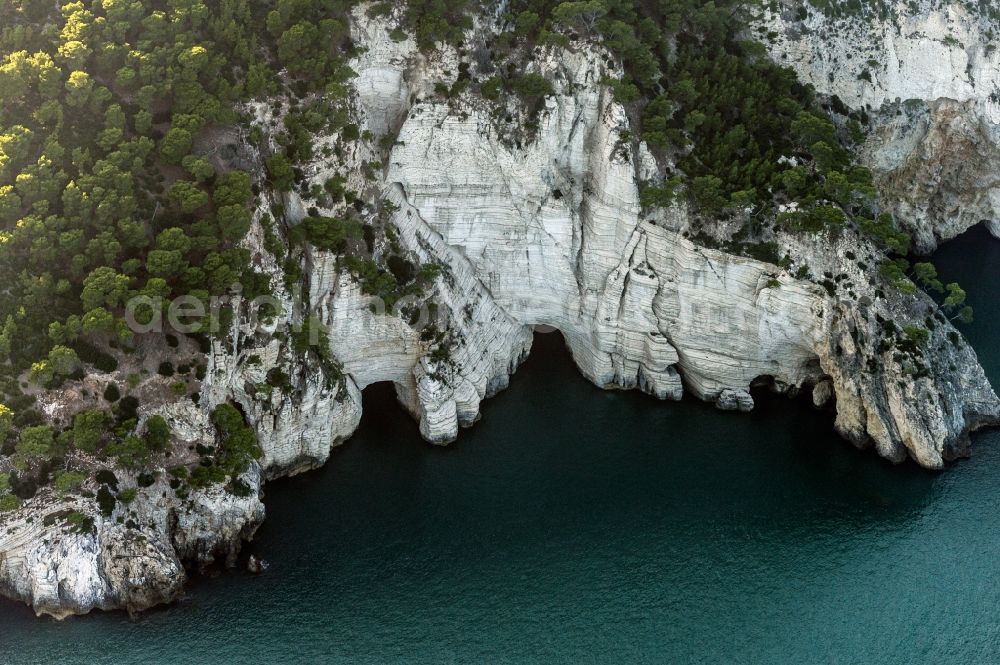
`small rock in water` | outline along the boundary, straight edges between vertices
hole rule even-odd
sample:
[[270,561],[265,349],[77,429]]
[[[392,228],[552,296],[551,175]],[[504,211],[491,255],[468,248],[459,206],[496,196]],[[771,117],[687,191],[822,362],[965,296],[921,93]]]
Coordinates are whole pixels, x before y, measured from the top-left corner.
[[265,562],[254,555],[250,555],[248,560],[247,567],[248,571],[255,574],[260,574],[265,570],[266,566]]
[[752,396],[745,390],[723,389],[716,400],[716,407],[722,410],[748,412],[753,409],[754,403]]

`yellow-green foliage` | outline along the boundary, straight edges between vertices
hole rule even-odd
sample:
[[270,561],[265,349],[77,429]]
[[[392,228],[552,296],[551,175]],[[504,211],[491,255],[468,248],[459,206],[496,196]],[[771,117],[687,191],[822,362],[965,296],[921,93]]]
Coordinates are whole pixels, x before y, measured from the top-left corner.
[[70,493],[79,489],[88,476],[79,472],[73,472],[65,471],[57,474],[54,483],[54,487],[58,493],[64,495]]

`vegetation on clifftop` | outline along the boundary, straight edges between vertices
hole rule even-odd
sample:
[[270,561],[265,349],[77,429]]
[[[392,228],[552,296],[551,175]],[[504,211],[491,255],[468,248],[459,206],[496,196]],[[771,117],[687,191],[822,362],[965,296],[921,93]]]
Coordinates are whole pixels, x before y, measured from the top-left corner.
[[[191,330],[212,333],[213,316],[224,320],[226,311],[212,313],[210,297],[226,294],[234,286],[249,297],[268,291],[267,279],[252,269],[249,252],[238,244],[250,227],[255,186],[230,130],[243,122],[236,111],[238,101],[276,89],[276,62],[292,63],[295,74],[321,83],[342,64],[334,33],[346,34],[346,21],[316,23],[309,34],[280,20],[291,6],[330,7],[330,2],[273,2],[278,18],[264,21],[272,7],[242,0],[94,0],[47,2],[1,0],[0,9],[0,271],[0,397],[6,417],[0,443],[18,470],[0,499],[9,508],[14,495],[27,497],[72,450],[103,456],[140,471],[165,449],[135,433],[137,398],[129,393],[140,381],[105,386],[106,408],[79,413],[58,432],[33,406],[37,390],[51,390],[94,371],[114,372],[122,359],[138,353],[140,334],[126,321],[126,304],[138,297],[146,299],[130,313],[141,326],[165,312],[168,300],[181,295],[203,304],[204,318],[191,320]],[[188,394],[188,382],[176,379],[170,388],[175,396]],[[63,490],[74,491],[78,485],[63,470]]]
[[[145,477],[167,464],[171,435],[155,417],[140,428],[138,386],[148,378],[137,369],[123,382],[109,377],[142,353],[141,336],[126,322],[126,304],[140,296],[146,301],[131,312],[140,324],[155,319],[170,298],[187,295],[211,312],[210,299],[237,289],[246,297],[268,292],[270,279],[256,271],[242,244],[262,188],[298,193],[311,206],[301,223],[283,232],[280,205],[260,220],[267,249],[285,266],[288,285],[298,282],[306,247],[333,252],[367,292],[390,306],[425,289],[438,276],[439,266],[417,266],[405,255],[387,223],[389,206],[348,189],[343,171],[311,185],[301,166],[320,157],[336,165],[356,141],[378,142],[351,121],[348,60],[358,53],[350,35],[351,0],[0,0],[0,283],[0,510],[10,510],[48,481],[64,494],[82,492],[79,460],[102,463]],[[904,262],[910,240],[879,205],[871,173],[853,159],[868,119],[804,85],[747,37],[747,11],[763,4],[724,0],[510,0],[489,43],[472,45],[491,61],[489,75],[473,80],[465,61],[455,83],[437,91],[451,99],[470,91],[501,102],[509,98],[537,113],[554,87],[525,57],[537,46],[584,47],[598,40],[625,74],[607,83],[629,114],[635,133],[628,141],[645,141],[664,168],[663,176],[645,184],[640,195],[649,209],[685,201],[698,216],[744,221],[726,248],[779,264],[787,257],[766,231],[818,234],[856,227],[892,256],[877,269],[889,285],[942,293],[942,310],[957,320],[972,317],[959,285],[942,285],[925,265]],[[243,492],[237,478],[259,452],[239,414],[221,406],[214,419],[222,445],[170,463],[174,491],[225,482],[232,492]],[[424,52],[449,44],[468,54],[473,13],[489,9],[470,1],[410,0],[398,12],[391,2],[368,3],[368,16],[397,16],[393,40],[411,35]],[[238,131],[250,122],[236,110],[250,100],[265,101],[280,125],[256,183]],[[69,385],[77,388],[87,407],[55,424],[35,404],[37,394]],[[194,362],[157,358],[171,395],[195,398],[199,372]],[[809,0],[815,8],[832,17],[882,9],[856,0]],[[110,482],[100,481],[97,500],[103,509],[124,498]],[[213,318],[191,321],[198,343],[206,345]],[[87,375],[103,375],[96,395],[85,395],[81,380]],[[361,167],[370,181],[384,165],[377,158]],[[333,377],[341,371],[327,350],[321,359]],[[172,355],[178,339],[166,334],[162,353]],[[911,329],[905,342],[919,349],[921,333]],[[337,140],[317,149],[316,135],[337,136]],[[213,319],[227,322],[234,314],[223,306]],[[261,133],[249,131],[249,142],[263,144]],[[316,206],[343,212],[321,215]],[[993,6],[977,0],[981,12]]]

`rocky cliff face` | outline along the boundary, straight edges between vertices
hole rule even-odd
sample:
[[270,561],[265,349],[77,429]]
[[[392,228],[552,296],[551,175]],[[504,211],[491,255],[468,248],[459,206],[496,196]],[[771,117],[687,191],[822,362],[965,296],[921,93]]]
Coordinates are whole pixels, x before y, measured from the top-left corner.
[[766,14],[759,27],[772,38],[769,44],[773,58],[794,68],[802,80],[813,84],[819,92],[836,96],[853,109],[866,109],[872,118],[872,130],[863,158],[874,171],[886,203],[913,234],[917,251],[927,252],[979,222],[986,222],[994,235],[1000,236],[1000,173],[996,167],[1000,151],[1000,54],[994,41],[998,26],[965,3],[948,0],[922,0],[918,2],[895,2],[885,18],[857,17],[830,20],[804,3],[783,1],[780,12]]
[[[94,501],[77,497],[69,501],[46,488],[26,504],[25,508],[0,522],[0,593],[32,605],[36,612],[60,618],[97,609],[138,611],[179,598],[187,577],[184,564],[207,565],[217,560],[233,562],[243,540],[250,538],[264,519],[264,507],[259,497],[261,470],[255,465],[242,477],[252,491],[240,498],[219,487],[196,491],[184,500],[177,499],[163,476],[127,506],[120,503],[109,516],[94,511]],[[187,401],[163,408],[162,414],[173,425],[178,445],[214,445],[214,431],[205,413]],[[134,485],[134,481],[124,481],[123,490]]]
[[[357,352],[365,329],[378,329],[371,321],[331,338],[335,354],[369,368],[392,366],[391,371],[364,371],[364,381],[393,380],[430,441],[448,441],[478,413],[478,402],[501,384],[526,351],[530,326],[549,325],[561,330],[583,374],[600,386],[642,389],[662,398],[678,399],[685,389],[728,408],[751,408],[750,385],[761,380],[784,392],[830,382],[838,399],[838,429],[858,445],[873,444],[881,454],[897,461],[909,456],[934,469],[965,449],[967,430],[998,414],[997,400],[970,348],[948,342],[952,329],[927,298],[884,292],[872,283],[872,269],[880,259],[874,247],[858,236],[811,238],[784,236],[777,238],[795,262],[783,268],[699,245],[687,237],[693,222],[680,206],[650,218],[640,209],[637,184],[654,173],[657,166],[642,144],[631,141],[629,119],[600,81],[615,74],[598,51],[538,52],[537,67],[557,88],[539,115],[535,138],[512,136],[494,108],[471,96],[446,100],[434,97],[429,82],[459,70],[458,54],[445,52],[438,61],[426,62],[406,44],[391,44],[383,27],[358,19],[367,52],[357,64],[360,115],[374,132],[400,126],[384,177],[385,193],[399,208],[393,220],[405,245],[423,261],[446,265],[451,279],[441,280],[437,288],[452,316],[447,320],[455,339],[450,374],[442,372],[404,335],[371,357]],[[916,367],[895,348],[901,326],[923,322],[934,315],[929,367]],[[339,332],[340,322],[364,317],[336,314],[344,301],[334,297],[324,317]],[[479,317],[460,311],[472,293]],[[797,280],[803,266],[817,278]],[[830,286],[817,285],[818,275],[829,275]]]
[[[436,81],[452,82],[463,63],[480,77],[479,64],[451,49],[424,57],[409,40],[393,42],[386,26],[357,12],[353,31],[362,52],[355,61],[355,119],[372,134],[337,156],[303,166],[309,184],[320,184],[346,162],[349,187],[384,214],[401,252],[420,265],[440,267],[429,289],[388,310],[364,290],[335,254],[310,248],[302,259],[303,281],[289,289],[278,261],[265,246],[264,215],[279,201],[293,226],[307,213],[299,194],[264,194],[245,244],[259,269],[270,275],[279,313],[259,321],[260,305],[236,298],[237,321],[226,338],[213,343],[198,407],[189,402],[160,407],[179,437],[192,444],[213,437],[207,414],[219,403],[236,401],[257,432],[265,456],[244,478],[252,492],[242,499],[220,489],[198,492],[185,501],[146,498],[128,509],[139,530],[125,528],[125,511],[82,525],[67,524],[55,497],[39,496],[0,530],[0,590],[55,616],[113,607],[140,609],[176,598],[185,580],[184,565],[230,559],[264,517],[259,495],[261,480],[320,466],[358,425],[363,387],[390,380],[428,442],[445,444],[478,419],[481,401],[501,390],[529,351],[535,325],[560,329],[583,375],[601,387],[643,390],[662,399],[679,399],[685,390],[724,409],[752,409],[751,385],[764,384],[781,393],[811,390],[817,406],[836,403],[838,432],[896,462],[909,457],[932,469],[967,451],[969,431],[1000,417],[1000,405],[974,354],[928,298],[882,289],[874,271],[882,255],[854,232],[811,237],[768,232],[789,257],[779,265],[726,252],[724,242],[733,229],[694,220],[683,206],[648,214],[639,204],[639,185],[659,168],[602,81],[617,72],[599,49],[537,51],[534,67],[555,85],[530,135],[516,130],[525,119],[514,104],[502,110],[471,94],[447,99],[433,91]],[[972,73],[976,87],[949,79],[924,85],[931,102],[882,123],[868,153],[894,203],[922,211],[914,223],[929,247],[965,223],[941,221],[953,206],[974,217],[997,201],[984,194],[990,172],[962,175],[919,158],[920,151],[958,169],[958,142],[988,159],[991,142],[980,139],[993,107],[974,93],[995,67],[984,51]],[[894,32],[881,41],[899,54],[878,93],[850,80],[835,91],[850,105],[881,104],[909,84],[922,56]],[[773,47],[816,84],[837,68],[795,34],[801,25],[773,16],[783,35]],[[296,352],[289,336],[310,317],[322,323],[327,349]],[[913,348],[902,331],[911,323],[931,330],[923,351]],[[282,120],[270,105],[254,108],[262,129],[273,132]],[[942,86],[969,94],[953,101],[937,100]],[[334,146],[336,137],[319,137],[317,155]],[[372,179],[362,175],[372,160],[383,164]],[[280,388],[267,388],[275,371],[285,377]],[[952,124],[969,132],[945,131],[950,107]],[[388,151],[378,145],[385,135],[395,139]]]

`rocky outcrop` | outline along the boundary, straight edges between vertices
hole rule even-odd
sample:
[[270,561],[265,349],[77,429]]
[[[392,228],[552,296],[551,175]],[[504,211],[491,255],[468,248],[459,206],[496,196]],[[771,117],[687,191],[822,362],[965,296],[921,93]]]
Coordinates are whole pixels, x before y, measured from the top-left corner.
[[[0,593],[29,603],[37,613],[61,618],[98,609],[124,609],[135,612],[178,599],[187,579],[186,565],[198,568],[217,562],[233,563],[243,541],[250,538],[264,519],[264,506],[260,499],[261,469],[255,463],[241,478],[248,490],[240,497],[219,486],[195,490],[183,500],[174,493],[162,469],[152,486],[137,488],[135,480],[121,474],[121,490],[136,489],[135,499],[127,504],[117,502],[111,515],[101,513],[91,498],[58,496],[52,488],[44,488],[18,511],[6,513],[0,523]],[[179,401],[156,409],[173,428],[178,455],[189,446],[215,444],[215,435],[207,414],[189,401]],[[92,497],[99,485],[91,480],[81,489]]]
[[[620,74],[599,49],[538,50],[531,66],[554,83],[531,134],[520,131],[525,111],[512,104],[501,111],[470,93],[446,99],[433,91],[438,81],[451,85],[463,65],[481,79],[486,73],[454,49],[420,56],[410,40],[392,41],[385,23],[355,13],[354,120],[373,135],[342,147],[334,137],[318,137],[316,155],[338,155],[302,166],[309,184],[320,184],[340,169],[365,202],[365,214],[391,227],[396,250],[418,265],[437,267],[426,292],[408,295],[391,307],[368,294],[336,254],[310,248],[301,259],[302,283],[289,285],[264,229],[271,207],[280,205],[293,226],[311,205],[297,191],[282,196],[264,191],[245,243],[258,270],[269,276],[274,299],[265,303],[236,296],[230,302],[236,317],[227,334],[212,342],[199,400],[158,405],[183,450],[215,442],[209,412],[221,403],[235,402],[256,431],[264,456],[241,477],[245,490],[201,489],[180,500],[169,488],[166,473],[109,516],[95,513],[93,501],[64,501],[45,490],[0,524],[0,590],[54,616],[113,608],[142,609],[180,595],[188,567],[231,562],[265,516],[259,488],[263,480],[320,466],[360,420],[362,389],[388,380],[428,441],[444,445],[479,418],[481,402],[502,389],[529,351],[536,325],[561,330],[581,373],[600,387],[642,390],[662,399],[679,400],[685,391],[727,410],[752,410],[751,385],[791,394],[810,388],[816,406],[836,406],[836,429],[848,439],[897,462],[909,457],[931,469],[967,452],[969,431],[1000,418],[1000,404],[972,351],[929,298],[884,288],[875,268],[883,257],[869,241],[848,230],[836,236],[768,235],[788,257],[772,263],[725,251],[725,226],[692,219],[683,205],[652,213],[641,208],[638,184],[661,173],[602,80]],[[852,79],[825,89],[857,107],[887,103],[912,92],[923,101],[882,120],[866,152],[893,206],[908,214],[925,250],[996,207],[991,171],[974,166],[995,159],[995,110],[979,92],[995,72],[995,56],[972,45],[964,50],[969,70],[920,84],[922,54],[908,31],[885,28],[878,46],[898,54],[871,90]],[[818,86],[843,64],[809,46],[800,30],[825,26],[819,18],[769,17],[780,34],[771,48]],[[253,107],[257,123],[273,137],[283,119],[270,103]],[[311,320],[320,324],[311,345],[293,343]],[[907,325],[929,329],[921,345],[906,337]],[[383,257],[389,241],[377,239],[371,253]],[[830,32],[845,48],[855,34]],[[384,167],[371,178],[364,175],[376,159]]]
[[1000,113],[994,118],[985,117],[981,102],[976,100],[958,101],[943,98],[928,102],[894,105],[876,115],[876,127],[865,149],[864,159],[878,175],[879,187],[890,198],[897,218],[905,221],[914,234],[915,249],[928,253],[941,241],[954,237],[978,223],[985,222],[993,235],[1000,237],[1000,172],[995,165],[1000,164]]
[[[554,326],[563,334],[582,373],[600,386],[643,389],[662,398],[679,398],[684,388],[725,408],[749,409],[751,384],[763,381],[784,392],[827,381],[838,399],[838,430],[859,445],[873,445],[882,455],[898,461],[908,456],[934,469],[965,450],[968,430],[997,417],[1000,407],[972,351],[964,345],[945,344],[953,330],[945,319],[936,324],[929,343],[929,367],[917,369],[895,349],[901,326],[943,319],[930,299],[885,292],[871,281],[881,254],[861,237],[776,238],[795,261],[785,268],[701,246],[684,236],[692,223],[683,207],[644,220],[637,185],[657,168],[641,143],[628,140],[629,118],[600,82],[614,74],[596,51],[539,52],[537,66],[557,87],[539,114],[535,138],[514,136],[488,105],[473,97],[437,101],[419,82],[427,77],[407,72],[390,78],[411,87],[406,95],[390,90],[389,99],[418,99],[406,112],[387,164],[384,195],[398,208],[393,220],[405,246],[423,261],[447,265],[450,279],[438,282],[436,295],[452,315],[446,322],[455,340],[449,374],[443,374],[407,333],[369,355],[362,331],[379,329],[350,298],[332,298],[323,318],[331,324],[334,353],[365,367],[363,382],[391,380],[431,441],[450,441],[458,425],[473,422],[491,383],[502,385],[527,348],[527,330],[536,325]],[[391,67],[459,69],[446,53],[436,66],[394,52],[391,60],[368,63],[382,74]],[[376,96],[360,96],[360,117],[372,117],[381,107]],[[829,287],[796,277],[804,270],[828,277]],[[473,293],[476,317],[460,311]],[[345,321],[361,322],[345,337]],[[361,81],[366,80],[363,63],[357,64]]]
[[719,393],[716,399],[716,407],[721,410],[726,411],[737,411],[748,412],[752,410],[754,405],[753,399],[749,392],[745,390],[741,390],[725,389]]
[[[547,99],[532,136],[518,136],[490,105],[469,94],[453,100],[436,97],[431,83],[459,72],[459,55],[448,48],[428,60],[408,42],[391,42],[384,24],[357,14],[357,36],[364,49],[355,63],[359,123],[377,134],[398,130],[381,179],[373,186],[393,207],[392,221],[404,250],[421,263],[444,267],[428,298],[434,301],[444,342],[431,343],[396,312],[384,312],[326,252],[312,252],[308,261],[309,311],[325,323],[332,353],[342,364],[351,414],[357,414],[356,390],[377,381],[390,381],[430,442],[445,443],[478,418],[480,401],[503,387],[528,350],[533,325],[553,326],[562,332],[581,371],[598,386],[642,389],[662,398],[678,399],[685,389],[724,408],[750,409],[749,386],[763,381],[784,392],[819,383],[830,386],[838,399],[838,430],[860,445],[874,444],[882,455],[898,460],[907,455],[935,469],[962,450],[968,429],[997,415],[997,401],[970,349],[938,344],[952,330],[946,320],[933,332],[931,368],[917,372],[894,352],[895,337],[885,331],[883,321],[923,323],[935,305],[927,299],[888,293],[870,283],[879,253],[862,238],[777,238],[794,262],[784,268],[696,244],[685,236],[692,223],[683,207],[645,218],[638,200],[638,182],[656,174],[656,165],[642,144],[629,139],[629,119],[600,81],[616,74],[597,50],[539,51],[535,67],[555,84],[556,93]],[[231,363],[242,375],[219,382],[222,394],[234,394],[255,423],[259,412],[238,385],[252,383],[239,361]],[[350,430],[353,415],[335,429],[317,436],[315,463]],[[313,407],[312,422],[338,421],[332,401]],[[321,159],[305,170],[312,183],[321,183],[332,171]],[[271,340],[272,351],[255,351],[265,369],[274,366],[280,345]],[[345,159],[362,164],[378,153],[363,144]],[[795,277],[803,270],[828,276],[833,288]],[[289,408],[284,397],[272,396],[271,410]],[[915,409],[917,392],[930,402]],[[266,460],[278,459],[267,444]]]
[[[60,618],[73,614],[86,613],[95,608],[140,610],[176,599],[181,592],[186,577],[184,569],[169,542],[159,534],[147,534],[101,519],[88,528],[66,524],[62,515],[67,509],[66,504],[39,498],[32,501],[30,519],[5,519],[0,529],[0,591],[10,597],[23,600],[32,605],[38,614],[47,614]],[[79,509],[90,513],[90,506],[79,505]]]
[[120,504],[112,515],[105,516],[95,511],[93,502],[80,499],[69,502],[46,489],[26,504],[25,508],[0,522],[0,593],[30,603],[36,612],[60,618],[97,609],[126,609],[132,613],[178,599],[187,578],[184,562],[209,564],[216,560],[233,560],[243,540],[251,537],[264,518],[264,508],[258,497],[260,473],[257,469],[243,477],[253,491],[246,497],[236,497],[220,487],[193,493],[190,506],[170,497],[165,480],[139,494],[135,502],[126,507]]
[[[328,457],[331,447],[345,440],[356,428],[361,416],[360,390],[352,378],[336,383],[312,354],[294,354],[287,340],[282,341],[252,327],[247,320],[225,342],[214,342],[209,358],[209,377],[203,390],[203,404],[208,408],[230,401],[236,402],[257,432],[259,444],[264,453],[261,463],[266,477],[290,475],[322,465]],[[282,387],[272,387],[273,380],[274,372],[281,372],[286,382]],[[300,323],[287,320],[283,323],[290,329]],[[242,303],[244,310],[250,308],[250,304]]]
[[791,66],[803,81],[813,84],[819,92],[838,97],[851,108],[869,112],[872,127],[863,158],[873,170],[885,202],[914,236],[916,250],[926,252],[980,222],[987,222],[994,235],[1000,236],[1000,178],[996,166],[1000,151],[1000,53],[995,44],[996,24],[966,3],[937,0],[890,3],[886,17],[862,10],[861,15],[832,20],[804,2],[781,2],[781,12],[766,13],[760,23],[775,61]]

